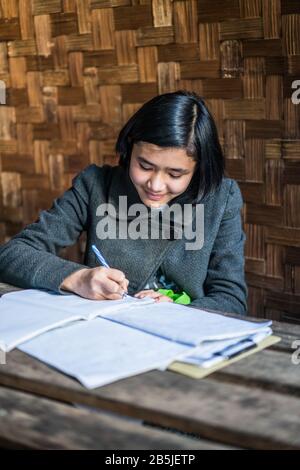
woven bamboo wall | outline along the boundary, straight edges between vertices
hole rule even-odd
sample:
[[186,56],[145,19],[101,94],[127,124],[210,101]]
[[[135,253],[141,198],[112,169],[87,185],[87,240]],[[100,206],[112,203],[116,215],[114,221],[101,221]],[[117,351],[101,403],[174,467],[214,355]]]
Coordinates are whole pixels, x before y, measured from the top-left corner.
[[114,145],[119,128],[141,104],[158,93],[184,88],[198,92],[204,97],[215,117],[226,156],[228,174],[239,181],[245,201],[243,217],[247,235],[246,268],[250,293],[249,310],[254,315],[285,319],[300,317],[300,105],[291,103],[292,81],[300,77],[300,0],[105,0],[0,0],[0,78],[7,86],[7,105],[0,105],[0,242],[5,241],[38,216],[39,210],[50,206],[53,199],[69,186],[74,175],[90,163],[115,162]]

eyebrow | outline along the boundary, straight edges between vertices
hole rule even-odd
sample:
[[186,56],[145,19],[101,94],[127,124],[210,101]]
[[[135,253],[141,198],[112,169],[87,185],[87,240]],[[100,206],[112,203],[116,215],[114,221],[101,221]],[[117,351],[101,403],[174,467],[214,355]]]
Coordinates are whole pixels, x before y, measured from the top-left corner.
[[[176,168],[172,168],[168,167],[166,169],[170,171],[173,171],[178,172],[182,174],[187,174],[191,171],[187,169]],[[147,161],[144,157],[140,156],[137,157],[138,161],[143,162],[152,166],[156,168],[157,168],[157,166],[151,162]]]

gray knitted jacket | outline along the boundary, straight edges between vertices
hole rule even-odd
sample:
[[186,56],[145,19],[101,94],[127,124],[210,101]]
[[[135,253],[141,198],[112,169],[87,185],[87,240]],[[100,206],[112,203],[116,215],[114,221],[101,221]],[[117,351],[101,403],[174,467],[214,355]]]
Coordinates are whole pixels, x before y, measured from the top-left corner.
[[[27,226],[8,242],[0,247],[0,280],[23,288],[44,288],[63,294],[60,285],[66,277],[77,270],[87,267],[94,267],[99,265],[91,248],[91,244],[96,244],[112,267],[122,270],[129,281],[129,293],[132,294],[143,289],[159,268],[170,281],[189,294],[192,299],[191,306],[212,310],[245,314],[247,310],[247,289],[244,273],[244,249],[245,235],[242,228],[240,211],[243,203],[238,185],[234,180],[224,177],[218,189],[204,197],[201,201],[204,206],[204,243],[201,249],[193,250],[186,250],[185,239],[130,239],[98,239],[96,227],[102,216],[97,215],[97,207],[102,203],[110,202],[117,208],[120,195],[127,195],[129,205],[141,201],[126,171],[120,167],[90,165],[74,178],[72,187],[55,200],[51,208],[41,212],[38,220]],[[83,264],[73,262],[59,257],[59,250],[75,243],[84,230],[87,234],[87,244]]]

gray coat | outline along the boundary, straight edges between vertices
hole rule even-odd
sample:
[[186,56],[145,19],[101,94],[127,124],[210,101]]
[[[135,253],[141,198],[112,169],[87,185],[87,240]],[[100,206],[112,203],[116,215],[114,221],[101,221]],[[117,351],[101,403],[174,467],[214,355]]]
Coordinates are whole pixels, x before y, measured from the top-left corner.
[[[167,279],[172,281],[182,290],[186,291],[192,299],[192,306],[212,310],[245,314],[247,310],[247,290],[244,273],[244,249],[245,235],[242,228],[240,211],[243,201],[238,185],[233,179],[223,178],[222,183],[218,189],[204,197],[201,201],[204,206],[204,243],[202,249],[186,251],[184,239],[163,239],[149,240],[113,239],[99,240],[96,233],[96,227],[101,218],[95,214],[100,203],[110,202],[117,206],[120,195],[128,195],[128,206],[132,203],[141,202],[136,191],[125,170],[120,167],[90,165],[74,178],[72,187],[54,202],[51,209],[42,211],[37,221],[27,226],[7,243],[0,247],[0,280],[23,288],[46,288],[63,294],[59,287],[65,277],[84,267],[94,267],[99,265],[91,248],[91,244],[96,244],[112,267],[122,270],[129,281],[129,294],[142,290],[160,266]],[[61,248],[74,244],[83,231],[87,231],[87,244],[83,265],[60,258],[58,254]]]

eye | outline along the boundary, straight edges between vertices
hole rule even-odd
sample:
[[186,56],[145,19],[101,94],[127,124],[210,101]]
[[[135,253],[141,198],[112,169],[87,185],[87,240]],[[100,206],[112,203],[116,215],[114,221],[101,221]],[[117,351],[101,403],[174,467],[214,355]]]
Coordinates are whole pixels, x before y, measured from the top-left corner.
[[148,171],[146,170],[150,170],[153,168],[151,167],[141,163],[140,161],[139,164],[140,168],[143,168],[141,169]]
[[177,179],[181,177],[183,175],[179,174],[181,175],[177,175],[169,174],[170,177],[174,179]]

